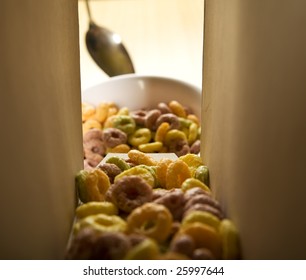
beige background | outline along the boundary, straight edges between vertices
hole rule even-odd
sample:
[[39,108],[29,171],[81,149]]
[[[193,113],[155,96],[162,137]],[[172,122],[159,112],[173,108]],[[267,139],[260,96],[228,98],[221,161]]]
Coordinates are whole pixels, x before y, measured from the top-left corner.
[[306,3],[298,0],[206,0],[205,15],[203,95],[203,130],[204,142],[202,154],[211,171],[211,184],[230,216],[236,223],[240,232],[244,259],[306,259],[306,227],[305,208],[306,186],[305,182],[306,166],[306,51]]
[[[200,88],[202,84],[203,27],[204,13],[204,0],[91,0],[90,5],[94,21],[99,25],[107,28],[119,34],[133,60],[136,72],[140,74],[150,74],[176,78],[194,84]],[[85,43],[85,35],[88,28],[88,18],[86,8],[85,1],[79,0],[79,7],[80,35],[81,88],[85,89],[109,78],[101,71],[88,54]]]
[[82,166],[82,148],[79,53],[78,42],[78,23],[77,2],[73,0],[31,1],[22,1],[2,0],[0,6],[0,111],[1,127],[0,150],[1,159],[0,176],[0,259],[54,259],[63,258],[74,215],[75,195],[74,176]]

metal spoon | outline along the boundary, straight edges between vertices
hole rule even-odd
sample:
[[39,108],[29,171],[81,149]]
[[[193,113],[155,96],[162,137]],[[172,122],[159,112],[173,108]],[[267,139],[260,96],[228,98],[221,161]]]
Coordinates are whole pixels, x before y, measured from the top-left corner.
[[86,5],[89,18],[89,29],[86,34],[86,45],[88,50],[90,54],[93,59],[102,70],[110,77],[125,74],[131,73],[135,73],[132,61],[126,49],[122,43],[119,35],[103,27],[96,25],[92,19],[91,13],[88,0],[86,0]]

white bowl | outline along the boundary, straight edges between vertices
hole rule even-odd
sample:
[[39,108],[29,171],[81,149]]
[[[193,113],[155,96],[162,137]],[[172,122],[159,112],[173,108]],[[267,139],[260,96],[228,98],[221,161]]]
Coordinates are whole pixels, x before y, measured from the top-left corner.
[[134,74],[128,74],[124,75],[113,77],[108,80],[88,89],[84,90],[82,93],[82,100],[96,106],[101,102],[114,102],[120,107],[127,107],[131,110],[154,107],[160,102],[168,102],[174,99],[183,105],[192,108],[193,111],[199,118],[201,113],[201,90],[195,86],[182,81],[170,78],[155,76],[150,76]]

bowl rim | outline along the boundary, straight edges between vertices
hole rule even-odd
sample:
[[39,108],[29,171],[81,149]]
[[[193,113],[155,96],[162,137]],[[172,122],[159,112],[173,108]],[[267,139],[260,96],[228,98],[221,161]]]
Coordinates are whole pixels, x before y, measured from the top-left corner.
[[196,91],[200,94],[202,94],[202,89],[199,87],[189,82],[176,78],[168,76],[163,76],[155,74],[143,74],[132,73],[128,74],[124,74],[116,76],[111,77],[107,80],[104,80],[97,84],[82,90],[82,96],[88,92],[95,89],[95,88],[99,87],[103,84],[108,84],[119,81],[132,80],[162,80],[170,82],[177,83],[190,88]]

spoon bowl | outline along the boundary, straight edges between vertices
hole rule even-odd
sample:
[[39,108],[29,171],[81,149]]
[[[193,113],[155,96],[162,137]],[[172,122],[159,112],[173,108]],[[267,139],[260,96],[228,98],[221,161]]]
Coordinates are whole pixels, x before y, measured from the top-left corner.
[[86,34],[86,45],[90,55],[96,63],[107,75],[111,77],[120,75],[124,74],[135,73],[134,67],[131,59],[126,49],[123,44],[119,35],[103,27],[99,26],[94,22],[92,18],[88,0],[86,0],[86,4],[89,17],[89,29]]

